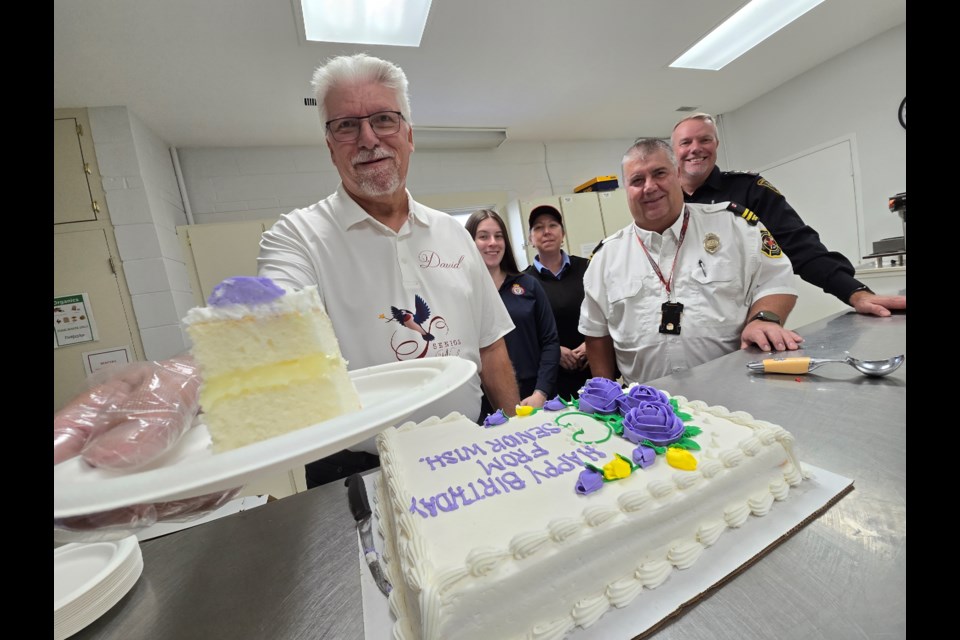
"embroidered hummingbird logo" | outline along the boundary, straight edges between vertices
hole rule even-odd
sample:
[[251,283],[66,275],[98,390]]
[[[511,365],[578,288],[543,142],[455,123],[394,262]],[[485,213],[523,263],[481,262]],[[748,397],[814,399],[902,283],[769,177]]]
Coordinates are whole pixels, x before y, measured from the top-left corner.
[[423,323],[427,321],[431,315],[429,307],[425,301],[418,295],[415,295],[415,311],[411,311],[407,309],[403,309],[392,306],[390,307],[392,317],[387,319],[387,322],[394,321],[422,335],[423,339],[427,342],[434,340],[434,336],[423,328]]

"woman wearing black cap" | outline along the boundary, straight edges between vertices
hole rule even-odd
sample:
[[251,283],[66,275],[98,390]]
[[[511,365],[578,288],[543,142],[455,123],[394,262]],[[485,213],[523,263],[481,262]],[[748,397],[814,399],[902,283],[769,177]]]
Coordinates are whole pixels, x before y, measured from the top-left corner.
[[561,213],[554,206],[542,205],[532,209],[529,218],[530,240],[538,252],[533,262],[524,272],[536,278],[545,290],[552,309],[560,343],[560,366],[557,378],[557,393],[563,398],[569,400],[577,395],[579,390],[590,376],[583,335],[578,330],[581,303],[584,296],[583,279],[589,260],[579,256],[570,255],[563,251],[564,229]]

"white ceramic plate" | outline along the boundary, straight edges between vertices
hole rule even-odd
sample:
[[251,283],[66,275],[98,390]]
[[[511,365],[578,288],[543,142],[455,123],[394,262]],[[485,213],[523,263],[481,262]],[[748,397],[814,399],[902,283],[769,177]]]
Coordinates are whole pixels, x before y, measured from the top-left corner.
[[248,446],[216,454],[209,450],[209,437],[203,424],[194,425],[174,449],[150,467],[123,473],[95,469],[75,457],[54,467],[54,519],[83,515],[135,504],[193,497],[240,486],[255,477],[274,470],[287,470],[323,457],[363,441],[386,428],[400,423],[413,412],[445,396],[468,381],[476,373],[476,365],[471,361],[456,357],[438,357],[380,365],[350,372],[363,406],[361,410]]

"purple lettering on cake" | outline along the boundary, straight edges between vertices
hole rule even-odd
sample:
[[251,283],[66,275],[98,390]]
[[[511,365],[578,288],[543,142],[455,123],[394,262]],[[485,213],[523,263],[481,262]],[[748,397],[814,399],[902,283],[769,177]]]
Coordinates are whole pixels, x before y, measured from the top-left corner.
[[514,447],[519,446],[520,442],[516,436],[512,435],[506,435],[502,437],[502,439],[504,444],[509,447]]
[[541,425],[534,427],[528,431],[533,433],[537,438],[543,438],[560,433],[561,429],[559,427],[555,427],[550,423],[546,423]]
[[420,458],[419,461],[427,463],[429,466],[431,471],[446,466],[443,460],[443,457],[441,453],[440,455],[430,456],[425,456]]
[[[572,462],[580,466],[585,466],[585,462],[594,462],[601,458],[606,458],[607,454],[589,445],[585,445],[577,448],[576,450],[562,454],[558,457],[562,460]],[[588,459],[581,459],[581,455],[585,456]]]
[[419,458],[419,461],[428,464],[431,471],[446,467],[446,466],[468,461],[475,457],[488,455],[479,443],[456,448],[452,450],[448,450],[432,456],[426,456]]
[[455,449],[461,461],[468,461],[473,457],[485,456],[486,452],[478,443],[473,445],[467,445]]
[[447,493],[436,494],[434,498],[435,504],[440,511],[447,512],[455,511],[458,507],[455,500]]
[[508,494],[511,489],[516,490],[521,490],[525,488],[526,484],[516,473],[517,472],[510,471],[501,476],[496,478],[496,480],[504,489]]
[[[414,497],[411,500],[410,513],[414,514],[418,514],[425,518],[436,516],[437,510],[432,498],[429,502],[422,499],[418,499]],[[419,508],[418,504],[425,508],[426,510]]]
[[505,471],[506,469],[503,463],[496,455],[493,459],[488,462],[481,460],[476,460],[477,464],[481,466],[486,476],[490,476],[494,470],[497,471]]
[[494,483],[493,479],[489,478],[478,478],[477,482],[478,482],[483,489],[484,495],[486,497],[491,497],[495,495],[499,495],[501,491]]
[[501,438],[493,438],[495,439],[485,441],[490,447],[492,453],[496,453],[504,450],[506,447],[500,439]]
[[[552,460],[547,460],[541,461],[543,466],[542,469],[536,469],[529,465],[525,467],[538,484],[550,478],[554,478],[569,472],[582,469],[581,465],[577,464],[565,457],[571,454],[562,454],[556,463]],[[576,455],[572,456],[576,459]]]
[[514,467],[518,466],[522,463],[528,463],[533,459],[521,449],[517,451],[504,453],[501,458],[507,466]]

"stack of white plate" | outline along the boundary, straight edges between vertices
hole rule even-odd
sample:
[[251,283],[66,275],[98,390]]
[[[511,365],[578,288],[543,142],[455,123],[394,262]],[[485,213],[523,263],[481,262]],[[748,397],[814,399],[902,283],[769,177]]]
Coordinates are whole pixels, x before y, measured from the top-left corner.
[[62,640],[76,633],[101,616],[122,598],[133,586],[141,574],[143,566],[142,556],[137,538],[131,536],[114,542],[74,543],[54,549],[54,640]]

